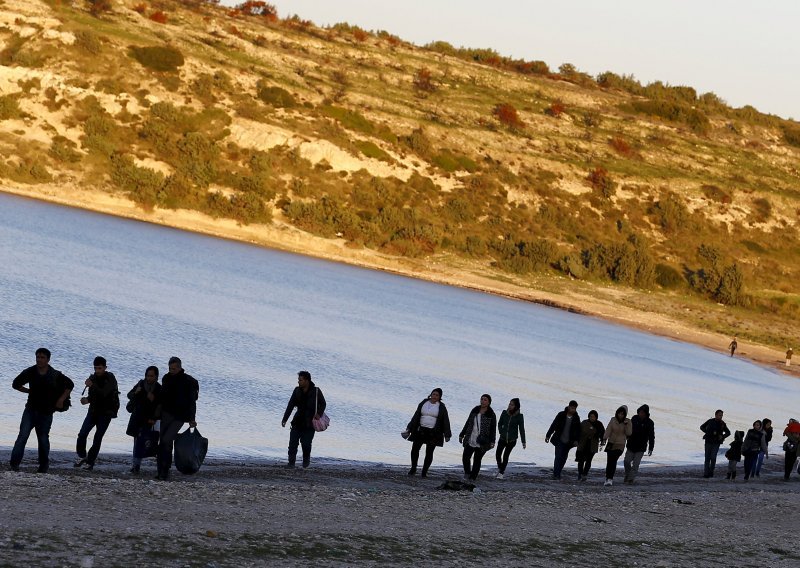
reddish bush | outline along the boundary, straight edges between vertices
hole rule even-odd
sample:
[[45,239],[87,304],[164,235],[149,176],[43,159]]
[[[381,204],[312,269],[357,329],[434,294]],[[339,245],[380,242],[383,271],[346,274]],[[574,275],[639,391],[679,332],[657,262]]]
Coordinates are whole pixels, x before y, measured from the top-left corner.
[[360,28],[354,26],[352,33],[355,40],[359,42],[365,42],[369,36],[367,32]]
[[142,15],[146,12],[147,8],[147,4],[145,3],[141,3],[136,5],[133,7],[133,10]]
[[413,78],[413,85],[415,90],[422,94],[435,92],[438,88],[433,80],[433,75],[430,69],[423,67],[418,69]]
[[499,103],[494,108],[492,112],[493,116],[495,116],[499,122],[513,129],[523,128],[524,124],[518,115],[516,108],[512,105],[508,103]]
[[559,118],[563,114],[566,112],[567,108],[565,104],[559,99],[555,99],[551,104],[545,111],[545,115],[546,114],[555,118]]
[[608,198],[614,195],[616,187],[616,183],[611,178],[608,171],[602,167],[597,167],[593,170],[591,170],[586,178],[592,188],[601,193],[604,197]]
[[609,145],[617,152],[621,155],[627,157],[635,156],[635,152],[628,142],[619,136],[615,136],[609,140]]
[[152,21],[163,24],[166,24],[168,20],[167,14],[160,10],[152,13],[149,17]]
[[91,3],[89,11],[91,15],[96,16],[96,17],[106,12],[110,12],[112,9],[112,4],[111,0],[90,0]]

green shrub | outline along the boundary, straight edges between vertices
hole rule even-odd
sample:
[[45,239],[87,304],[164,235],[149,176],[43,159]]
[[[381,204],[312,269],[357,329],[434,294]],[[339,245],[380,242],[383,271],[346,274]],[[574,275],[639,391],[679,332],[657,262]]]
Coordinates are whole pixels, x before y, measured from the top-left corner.
[[702,134],[707,133],[710,129],[710,122],[707,116],[702,112],[685,103],[662,100],[648,100],[644,101],[635,101],[627,105],[623,105],[623,109],[628,109],[638,113],[661,118],[669,121],[681,123],[689,127],[694,131]]
[[99,36],[95,33],[89,30],[80,30],[75,33],[75,46],[92,55],[97,55],[101,53],[102,49],[102,42]]
[[376,128],[368,119],[356,111],[346,109],[330,105],[325,105],[318,108],[320,114],[337,120],[343,126],[348,129],[370,135],[375,134]]
[[678,288],[684,285],[686,282],[684,278],[680,272],[672,266],[658,262],[655,267],[655,282],[663,288],[668,289]]
[[724,204],[732,204],[732,196],[731,192],[722,189],[717,186],[707,184],[702,186],[703,194],[709,199],[716,202]]
[[757,198],[753,200],[753,210],[752,212],[756,222],[765,222],[772,216],[772,204],[767,198]]
[[293,95],[283,88],[266,84],[263,80],[259,80],[257,84],[257,96],[260,100],[277,108],[291,108],[298,105]]
[[58,135],[53,138],[49,149],[48,154],[59,162],[68,163],[78,163],[81,159],[81,154],[74,149],[78,146],[74,142],[62,136]]
[[111,167],[111,181],[118,187],[127,192],[134,201],[149,208],[156,206],[158,192],[164,182],[164,177],[161,173],[148,168],[136,166],[132,157],[128,155],[115,153],[110,157]]
[[185,62],[183,54],[176,48],[169,46],[147,46],[143,47],[133,46],[130,49],[130,55],[146,68],[159,72],[171,73],[175,73]]
[[686,206],[680,197],[675,194],[670,192],[667,196],[661,199],[654,204],[651,210],[651,214],[655,217],[657,222],[665,232],[674,233],[689,226],[690,215]]
[[189,179],[202,188],[206,188],[215,181],[218,174],[218,162],[219,150],[215,144],[202,134],[197,132],[188,132],[177,143],[178,156],[177,173]]
[[31,184],[48,182],[52,181],[52,177],[44,164],[37,158],[24,158],[10,174],[11,179],[19,182]]
[[783,136],[787,144],[797,147],[800,147],[800,124],[796,123],[791,123],[787,122],[782,125]]
[[355,141],[354,145],[358,148],[361,153],[367,157],[383,161],[390,163],[394,163],[394,161],[390,155],[371,141]]
[[22,118],[22,112],[20,109],[15,95],[5,95],[0,97],[0,121],[10,119]]
[[432,144],[422,128],[417,128],[411,132],[408,136],[401,137],[401,142],[409,148],[413,152],[424,159],[428,159],[432,151]]

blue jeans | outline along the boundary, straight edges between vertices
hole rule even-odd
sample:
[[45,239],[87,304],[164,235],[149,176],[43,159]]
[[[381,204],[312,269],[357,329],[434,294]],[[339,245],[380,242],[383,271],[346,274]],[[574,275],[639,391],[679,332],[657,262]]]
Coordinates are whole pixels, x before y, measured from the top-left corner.
[[23,458],[25,447],[29,438],[31,431],[35,429],[38,443],[39,472],[46,472],[49,467],[49,452],[50,448],[49,437],[49,433],[52,423],[53,417],[53,413],[44,413],[29,408],[25,408],[21,420],[19,433],[11,454],[10,463],[11,467],[15,469],[18,468]]
[[[112,420],[112,416],[97,416],[88,411],[77,438],[76,449],[77,455],[81,458],[85,458],[88,464],[94,465],[100,450],[102,440]],[[93,427],[95,431],[92,444],[87,455],[86,446],[88,436]]]
[[553,473],[553,477],[560,479],[562,471],[567,461],[569,452],[573,446],[570,444],[565,444],[558,439],[555,445],[555,453]]
[[715,468],[716,461],[720,447],[720,443],[706,442],[705,445],[704,473],[704,477],[708,478],[713,477]]
[[759,476],[765,457],[765,452],[760,451],[757,458],[752,475]]
[[290,430],[290,434],[288,452],[288,462],[291,466],[295,464],[299,444],[302,446],[303,460],[303,467],[307,467],[310,462],[310,456],[312,444],[315,432],[314,428],[304,427],[298,427],[292,426]]

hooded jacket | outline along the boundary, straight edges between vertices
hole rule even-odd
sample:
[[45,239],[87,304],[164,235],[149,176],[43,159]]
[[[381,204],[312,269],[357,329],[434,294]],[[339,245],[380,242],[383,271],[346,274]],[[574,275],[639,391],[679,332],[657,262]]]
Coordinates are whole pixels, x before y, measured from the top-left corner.
[[176,374],[166,373],[162,378],[161,401],[161,410],[171,415],[181,422],[194,422],[196,413],[196,402],[199,396],[199,383],[182,369]]
[[318,388],[313,381],[309,380],[308,390],[304,391],[299,386],[295,387],[289,401],[283,417],[283,422],[286,422],[291,414],[292,410],[296,407],[297,411],[292,419],[291,424],[292,428],[305,428],[309,429],[313,428],[312,421],[315,415],[320,417],[326,408],[326,401],[321,389]]
[[[627,448],[632,452],[642,452],[647,451],[652,452],[654,447],[654,424],[650,417],[649,406],[645,404],[637,409],[637,414],[631,418],[631,433],[628,438],[627,443]],[[646,416],[643,420],[638,413],[644,411]]]
[[[624,450],[628,436],[630,436],[632,432],[631,420],[627,418],[628,409],[626,405],[622,405],[615,413],[609,422],[602,440],[607,441],[606,452],[620,450]],[[622,423],[618,420],[617,415],[622,409],[626,415]]]
[[744,436],[744,431],[736,431],[734,435],[734,441],[730,443],[730,448],[726,451],[725,456],[728,460],[739,462],[742,458],[742,448]]

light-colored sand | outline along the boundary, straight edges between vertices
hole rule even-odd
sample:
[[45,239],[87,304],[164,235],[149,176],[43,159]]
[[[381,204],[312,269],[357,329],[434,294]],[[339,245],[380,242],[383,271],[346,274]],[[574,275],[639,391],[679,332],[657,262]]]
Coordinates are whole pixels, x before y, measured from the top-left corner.
[[[602,485],[602,463],[596,464],[587,483],[577,483],[573,463],[569,463],[562,482],[548,480],[548,471],[511,465],[507,481],[492,479],[493,468],[486,466],[478,481],[479,492],[436,490],[443,481],[460,477],[456,469],[433,468],[430,478],[407,477],[405,468],[371,464],[324,464],[313,462],[310,469],[285,470],[278,462],[208,462],[195,477],[174,473],[170,483],[152,481],[153,464],[146,460],[141,477],[128,475],[126,456],[101,456],[94,472],[73,469],[68,454],[55,454],[49,475],[35,474],[34,451],[20,473],[0,472],[0,566],[300,566],[486,566],[742,566],[797,567],[800,553],[793,534],[800,491],[800,475],[788,483],[782,481],[780,453],[771,458],[757,481],[729,483],[722,478],[719,466],[717,479],[703,480],[697,467],[643,469],[635,485]],[[9,451],[2,451],[0,457],[6,463]]]
[[[578,293],[567,286],[558,294],[521,286],[483,274],[477,264],[460,268],[451,263],[428,260],[404,259],[365,249],[350,248],[343,239],[325,239],[302,231],[278,219],[271,225],[241,225],[232,220],[218,219],[190,210],[165,210],[145,211],[123,196],[92,189],[82,189],[72,185],[43,184],[37,185],[11,184],[4,181],[0,191],[59,204],[249,243],[286,251],[471,289],[542,304],[600,318],[651,333],[696,344],[718,351],[726,349],[730,338],[721,335],[692,328],[666,314],[639,311],[625,307],[615,300],[613,290],[604,287],[604,294]],[[740,341],[738,355],[788,374],[800,376],[800,368],[796,365],[788,369],[782,364],[784,353],[769,347]]]

